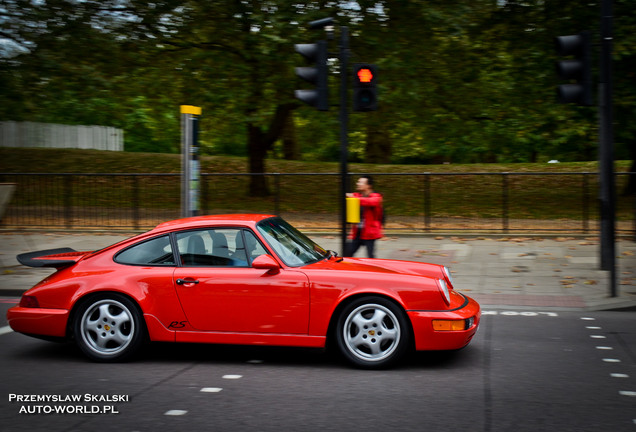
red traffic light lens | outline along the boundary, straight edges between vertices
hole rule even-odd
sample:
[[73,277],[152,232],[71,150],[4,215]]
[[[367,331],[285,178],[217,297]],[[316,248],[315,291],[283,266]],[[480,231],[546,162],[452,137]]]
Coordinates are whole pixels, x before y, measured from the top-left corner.
[[373,78],[373,74],[371,70],[367,68],[362,68],[358,70],[357,75],[360,83],[369,83],[371,82]]

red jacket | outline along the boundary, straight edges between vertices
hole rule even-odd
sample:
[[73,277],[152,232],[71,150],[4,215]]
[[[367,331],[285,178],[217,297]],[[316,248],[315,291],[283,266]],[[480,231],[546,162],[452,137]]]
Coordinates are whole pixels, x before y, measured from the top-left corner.
[[357,193],[352,194],[360,200],[361,212],[361,224],[354,224],[352,228],[351,238],[356,238],[360,225],[362,226],[362,230],[360,236],[361,239],[366,240],[378,239],[383,237],[382,222],[382,194],[374,192],[365,197],[356,192]]

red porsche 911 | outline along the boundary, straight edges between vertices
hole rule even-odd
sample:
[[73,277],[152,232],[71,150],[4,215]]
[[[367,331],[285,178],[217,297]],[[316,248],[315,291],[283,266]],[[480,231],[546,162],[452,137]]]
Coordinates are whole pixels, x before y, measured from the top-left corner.
[[17,332],[47,339],[74,339],[84,354],[92,360],[105,362],[122,361],[138,353],[146,341],[321,347],[331,341],[348,361],[361,368],[382,368],[393,364],[409,350],[456,350],[468,345],[477,330],[480,319],[480,306],[472,299],[454,290],[448,268],[435,264],[381,259],[345,258],[324,249],[279,217],[267,215],[219,215],[188,218],[164,223],[150,231],[97,251],[79,252],[66,248],[20,254],[17,258],[22,264],[37,267],[55,267],[57,271],[24,293],[19,304],[7,312],[10,327]]

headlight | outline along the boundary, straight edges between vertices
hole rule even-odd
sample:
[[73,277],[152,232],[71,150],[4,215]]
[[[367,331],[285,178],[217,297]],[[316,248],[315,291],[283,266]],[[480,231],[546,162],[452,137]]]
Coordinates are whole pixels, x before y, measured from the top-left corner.
[[448,286],[445,280],[443,279],[438,279],[438,286],[444,300],[447,305],[450,305],[450,296]]

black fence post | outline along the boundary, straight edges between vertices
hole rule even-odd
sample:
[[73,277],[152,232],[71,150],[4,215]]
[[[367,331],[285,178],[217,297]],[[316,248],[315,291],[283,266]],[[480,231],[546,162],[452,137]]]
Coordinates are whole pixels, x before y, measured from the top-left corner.
[[275,183],[275,212],[274,214],[278,216],[280,215],[280,173],[274,173]]
[[508,181],[508,177],[509,173],[502,173],[502,223],[503,231],[506,235],[509,231],[509,198]]
[[133,175],[132,178],[133,185],[132,192],[133,216],[133,226],[135,230],[140,230],[140,202],[139,179],[139,175]]
[[425,179],[424,186],[424,228],[425,232],[430,232],[431,213],[430,215],[431,207],[431,200],[430,179],[431,173],[424,173],[424,181]]
[[[632,238],[636,243],[636,192],[629,191],[631,192],[629,193],[633,193],[634,197],[633,204],[633,215],[632,234]],[[632,180],[633,176],[636,177],[636,173],[632,172],[631,171],[628,175],[628,185],[631,184],[635,184],[636,179]]]
[[589,232],[589,184],[588,173],[583,173],[582,208],[582,212],[583,233],[586,234]]
[[635,241],[636,243],[636,194],[634,194],[633,211],[634,211],[633,216],[632,236],[634,242]]
[[73,175],[66,175],[63,177],[64,189],[64,204],[65,224],[67,229],[71,229],[73,224],[72,223],[73,214],[72,205],[73,181]]
[[201,173],[199,179],[200,184],[201,182],[201,195],[199,199],[199,205],[201,213],[199,213],[204,215],[208,214],[208,175]]

